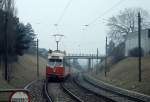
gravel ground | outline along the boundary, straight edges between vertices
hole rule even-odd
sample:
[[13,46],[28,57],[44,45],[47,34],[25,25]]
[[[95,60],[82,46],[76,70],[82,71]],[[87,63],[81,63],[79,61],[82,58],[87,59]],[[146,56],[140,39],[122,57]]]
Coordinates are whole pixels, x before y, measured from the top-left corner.
[[58,82],[59,83],[55,82],[50,82],[48,85],[48,90],[49,94],[52,98],[54,101],[55,102],[76,102],[76,101],[72,99],[69,95],[65,93],[61,87],[60,83]]
[[28,89],[30,93],[31,98],[31,102],[46,102],[46,100],[43,95],[43,89],[44,81],[40,80],[41,81],[37,81],[30,86],[29,85]]
[[84,80],[82,76],[79,76],[78,79],[79,83],[83,86],[89,89],[90,90],[91,90],[101,95],[103,95],[114,100],[118,102],[134,102],[136,101],[132,101],[128,99],[125,97],[118,95],[115,93],[109,92],[98,87],[96,87],[90,84]]
[[101,97],[95,95],[87,90],[86,90],[82,88],[77,85],[76,86],[76,82],[75,84],[72,78],[71,78],[65,82],[65,86],[73,93],[77,96],[81,98],[79,99],[81,99],[85,102],[110,102],[112,101],[107,101],[105,100]]

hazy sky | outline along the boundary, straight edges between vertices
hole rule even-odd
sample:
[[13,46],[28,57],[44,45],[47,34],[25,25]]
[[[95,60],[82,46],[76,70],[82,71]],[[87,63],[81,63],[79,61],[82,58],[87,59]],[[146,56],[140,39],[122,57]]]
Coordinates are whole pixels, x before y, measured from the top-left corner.
[[[63,34],[64,36],[62,40],[61,39],[60,47],[62,50],[66,50],[69,53],[96,53],[96,48],[99,48],[99,52],[104,55],[105,49],[105,39],[108,28],[106,25],[106,21],[103,19],[107,19],[112,16],[118,14],[120,10],[124,10],[125,8],[134,7],[140,7],[145,9],[149,11],[150,13],[150,0],[123,0],[118,4],[120,5],[115,5],[121,0],[68,0],[16,0],[16,6],[18,9],[18,18],[19,16],[21,22],[26,23],[28,22],[31,23],[36,34],[38,34],[38,37],[40,41],[40,47],[48,49],[50,48],[52,49],[56,49],[56,45],[54,37],[50,35],[57,34]],[[65,13],[63,17],[60,21],[57,28],[53,25],[56,24],[68,2],[71,2]],[[88,24],[98,17],[102,17],[98,19],[88,27],[82,26]],[[108,10],[110,11],[104,15],[106,16],[101,16]]]

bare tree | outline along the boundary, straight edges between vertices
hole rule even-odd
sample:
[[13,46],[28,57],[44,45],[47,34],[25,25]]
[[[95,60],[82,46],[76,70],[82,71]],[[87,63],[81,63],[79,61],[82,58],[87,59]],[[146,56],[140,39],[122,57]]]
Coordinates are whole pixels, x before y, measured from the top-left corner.
[[[0,27],[0,61],[1,65],[6,65],[10,64],[10,61],[11,63],[15,55],[14,53],[15,51],[15,47],[14,49],[16,42],[16,36],[15,31],[16,33],[15,29],[16,29],[17,20],[15,13],[15,5],[14,0],[1,0],[0,3],[0,22],[1,20]],[[5,68],[9,74],[7,74],[7,77],[10,73],[9,72],[11,68],[6,67],[8,66],[3,67],[5,66],[1,67],[4,69]]]
[[0,0],[0,9],[2,10],[3,9],[5,4],[5,0]]
[[139,8],[127,8],[129,9],[125,9],[124,11],[121,11],[119,15],[114,16],[110,18],[109,19],[107,25],[109,26],[109,30],[108,35],[115,43],[119,44],[119,43],[124,41],[126,40],[125,36],[129,34],[130,32],[134,32],[137,31],[138,27],[138,18],[137,16],[139,11],[141,13],[142,21],[142,29],[144,29],[150,27],[150,23],[147,22],[148,20],[149,15],[147,11],[143,9]]
[[0,9],[1,9],[5,11],[14,15],[15,16],[17,12],[17,9],[15,7],[15,1],[13,0],[0,0]]

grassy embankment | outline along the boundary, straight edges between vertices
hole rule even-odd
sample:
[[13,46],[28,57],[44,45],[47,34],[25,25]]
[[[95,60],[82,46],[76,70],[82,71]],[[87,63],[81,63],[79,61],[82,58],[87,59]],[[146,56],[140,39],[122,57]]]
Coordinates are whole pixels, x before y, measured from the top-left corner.
[[127,58],[113,65],[112,65],[110,69],[111,69],[109,73],[107,73],[107,77],[104,76],[104,72],[99,72],[99,74],[95,75],[97,74],[93,74],[91,75],[98,79],[115,85],[123,88],[135,91],[146,94],[150,95],[150,57],[143,57],[142,60],[142,82],[138,82],[138,60],[137,58],[133,58],[129,57],[131,58]]
[[[35,76],[37,75],[36,72],[37,74],[36,61],[36,55],[30,55],[26,54],[23,56],[19,57],[19,58],[18,62],[17,62],[12,65],[11,64],[12,72],[12,78],[9,83],[5,81],[3,77],[2,76],[2,68],[0,68],[0,89],[17,88],[22,88],[30,82],[38,78]],[[44,58],[40,57],[39,60],[40,77],[41,78],[43,78],[45,74],[45,67],[47,62]]]
[[[18,62],[17,62],[10,66],[9,64],[9,67],[12,68],[11,77],[11,79],[9,83],[7,81],[6,82],[2,76],[2,69],[0,66],[0,90],[3,89],[11,89],[24,88],[24,86],[28,84],[30,82],[37,79],[37,76],[36,57],[35,55],[31,55],[25,54],[24,56],[20,57],[19,58]],[[40,80],[41,78],[43,79],[45,75],[45,67],[47,63],[47,60],[43,59],[45,58],[39,57],[39,64]],[[0,102],[7,102],[9,98],[11,93],[0,93]]]

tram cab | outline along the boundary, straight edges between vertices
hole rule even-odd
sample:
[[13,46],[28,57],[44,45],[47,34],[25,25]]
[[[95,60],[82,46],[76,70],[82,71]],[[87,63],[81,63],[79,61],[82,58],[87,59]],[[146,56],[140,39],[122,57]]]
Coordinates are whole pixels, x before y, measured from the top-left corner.
[[50,79],[55,80],[64,80],[64,79],[67,73],[68,74],[69,73],[65,67],[65,62],[64,64],[65,60],[64,62],[65,58],[65,52],[57,51],[52,51],[54,52],[50,52],[48,55],[48,63],[46,67],[46,79],[48,80],[52,80]]

